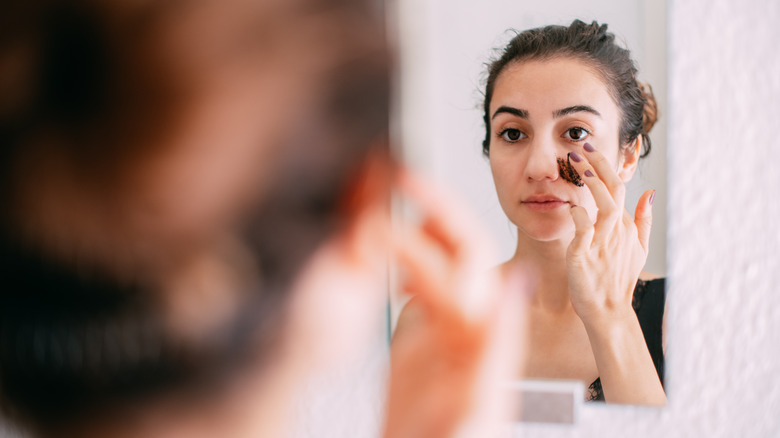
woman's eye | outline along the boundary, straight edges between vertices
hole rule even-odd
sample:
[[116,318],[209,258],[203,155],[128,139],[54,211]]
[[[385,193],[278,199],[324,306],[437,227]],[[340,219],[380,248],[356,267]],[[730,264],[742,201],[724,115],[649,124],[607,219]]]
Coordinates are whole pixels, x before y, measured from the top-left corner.
[[583,140],[589,136],[590,132],[584,128],[580,127],[574,127],[570,128],[565,132],[564,137],[575,141],[579,141]]
[[516,142],[526,137],[526,136],[521,130],[511,128],[507,128],[500,132],[499,136],[504,140],[508,142]]

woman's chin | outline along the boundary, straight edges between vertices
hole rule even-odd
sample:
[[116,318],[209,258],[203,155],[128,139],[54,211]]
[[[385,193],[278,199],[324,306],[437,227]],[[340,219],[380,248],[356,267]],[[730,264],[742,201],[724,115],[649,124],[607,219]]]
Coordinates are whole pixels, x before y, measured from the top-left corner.
[[520,209],[513,211],[508,214],[509,219],[518,228],[518,238],[541,242],[564,241],[568,245],[574,237],[575,227],[569,208],[543,212],[530,211],[527,209]]
[[572,221],[567,224],[561,224],[557,225],[552,223],[538,224],[535,226],[528,226],[518,225],[519,235],[524,234],[527,238],[535,241],[544,242],[563,241],[568,244],[573,239],[575,229]]

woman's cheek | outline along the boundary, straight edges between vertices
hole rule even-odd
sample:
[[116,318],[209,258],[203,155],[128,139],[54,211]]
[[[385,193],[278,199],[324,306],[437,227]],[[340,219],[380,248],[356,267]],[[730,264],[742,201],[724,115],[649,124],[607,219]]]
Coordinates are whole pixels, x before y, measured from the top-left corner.
[[494,182],[496,186],[497,191],[502,192],[507,190],[509,186],[516,186],[519,182],[517,177],[521,175],[523,170],[518,164],[512,162],[505,157],[501,157],[501,153],[495,152],[490,158],[491,171],[493,175]]
[[503,172],[504,169],[493,167],[493,178],[497,196],[500,204],[505,213],[509,216],[511,215],[509,208],[513,203],[511,199],[513,190],[510,188],[517,185]]

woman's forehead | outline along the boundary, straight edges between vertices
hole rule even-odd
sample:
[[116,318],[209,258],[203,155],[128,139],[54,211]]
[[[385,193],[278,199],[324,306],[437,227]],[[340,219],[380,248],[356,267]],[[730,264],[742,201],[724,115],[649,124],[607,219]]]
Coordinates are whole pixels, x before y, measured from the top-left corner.
[[491,116],[499,106],[509,106],[527,111],[530,117],[552,115],[554,111],[573,106],[584,105],[593,107],[605,117],[619,114],[618,109],[610,94],[607,86],[597,71],[590,65],[582,60],[561,57],[547,60],[529,60],[508,64],[498,76],[491,101]]

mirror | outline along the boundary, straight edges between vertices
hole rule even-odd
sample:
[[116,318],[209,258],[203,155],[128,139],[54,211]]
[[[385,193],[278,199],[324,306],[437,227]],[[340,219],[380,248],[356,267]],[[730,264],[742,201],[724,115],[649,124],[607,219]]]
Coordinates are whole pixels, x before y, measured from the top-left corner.
[[[509,0],[469,1],[397,0],[391,4],[391,27],[400,45],[400,92],[398,99],[396,143],[402,145],[399,155],[409,167],[443,184],[464,199],[492,233],[499,246],[499,253],[494,264],[498,265],[511,258],[517,248],[518,230],[507,218],[499,203],[488,159],[482,155],[482,141],[485,136],[482,109],[487,63],[499,56],[500,51],[515,34],[509,29],[523,30],[554,24],[568,26],[575,18],[589,23],[594,20],[608,25],[620,45],[629,49],[639,71],[638,80],[651,84],[658,107],[659,120],[650,133],[652,152],[640,161],[637,170],[628,184],[625,205],[632,215],[641,195],[648,189],[656,189],[648,257],[644,270],[663,278],[666,271],[666,2],[645,0],[605,0],[585,2],[569,0],[552,0],[545,2],[520,2]],[[398,293],[391,283],[390,317],[392,330],[408,297]]]

